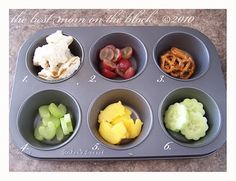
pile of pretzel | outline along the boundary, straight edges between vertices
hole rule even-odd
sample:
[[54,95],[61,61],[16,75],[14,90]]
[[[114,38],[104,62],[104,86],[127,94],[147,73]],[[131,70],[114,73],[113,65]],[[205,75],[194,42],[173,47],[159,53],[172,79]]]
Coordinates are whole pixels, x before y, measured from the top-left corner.
[[193,74],[195,70],[195,63],[191,56],[186,52],[182,50],[175,47],[172,47],[171,49],[161,56],[160,62],[160,66],[163,71],[169,74],[174,77],[184,79],[189,79]]

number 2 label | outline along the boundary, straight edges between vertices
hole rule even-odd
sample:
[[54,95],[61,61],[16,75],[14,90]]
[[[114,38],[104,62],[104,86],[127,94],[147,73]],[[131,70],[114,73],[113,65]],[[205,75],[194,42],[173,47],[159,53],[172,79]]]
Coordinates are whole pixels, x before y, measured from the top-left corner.
[[92,75],[89,80],[88,82],[94,83],[95,81],[96,83],[96,75]]

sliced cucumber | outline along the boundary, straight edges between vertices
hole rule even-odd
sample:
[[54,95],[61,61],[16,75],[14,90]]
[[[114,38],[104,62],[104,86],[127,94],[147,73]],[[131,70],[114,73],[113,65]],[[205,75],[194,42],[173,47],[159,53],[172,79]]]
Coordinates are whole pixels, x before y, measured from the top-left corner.
[[165,113],[164,121],[166,128],[167,128],[173,131],[177,132],[181,130],[184,125],[185,125],[188,120],[188,115],[187,110],[185,106],[179,103],[175,103],[175,104],[169,106],[166,112]]
[[57,118],[62,118],[64,115],[62,111],[61,112],[61,108],[60,110],[55,103],[51,103],[49,106],[49,110],[51,114]]
[[198,112],[190,112],[189,115],[189,121],[184,126],[181,130],[181,134],[183,134],[187,139],[192,140],[199,140],[200,138],[205,136],[208,129],[207,119],[200,113]]
[[57,129],[56,135],[56,139],[59,141],[63,140],[64,136],[61,126],[60,125]]
[[49,118],[51,115],[49,111],[49,106],[47,105],[42,105],[44,106],[40,106],[38,110],[41,118]]
[[40,135],[47,140],[50,140],[54,138],[56,134],[56,128],[53,122],[49,121],[45,127],[45,125],[41,125],[38,130]]
[[203,104],[199,102],[195,99],[191,99],[187,98],[185,99],[183,99],[185,100],[180,103],[187,107],[188,112],[198,112],[202,114],[203,116],[205,113],[205,112],[203,108]]

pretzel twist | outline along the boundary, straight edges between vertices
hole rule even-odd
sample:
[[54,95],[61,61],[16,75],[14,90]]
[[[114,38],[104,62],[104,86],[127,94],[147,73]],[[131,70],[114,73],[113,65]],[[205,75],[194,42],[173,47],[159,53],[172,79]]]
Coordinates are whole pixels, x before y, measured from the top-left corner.
[[184,79],[188,79],[191,77],[195,70],[195,63],[191,56],[186,52],[175,47],[172,47],[171,49],[161,56],[160,62],[160,66],[162,70],[174,77]]

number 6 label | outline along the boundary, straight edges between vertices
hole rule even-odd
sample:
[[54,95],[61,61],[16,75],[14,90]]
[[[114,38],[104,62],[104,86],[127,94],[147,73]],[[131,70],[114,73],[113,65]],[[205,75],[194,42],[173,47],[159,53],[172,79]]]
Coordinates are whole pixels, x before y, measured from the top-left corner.
[[171,150],[171,144],[173,144],[173,142],[169,142],[165,144],[163,148],[165,151]]

